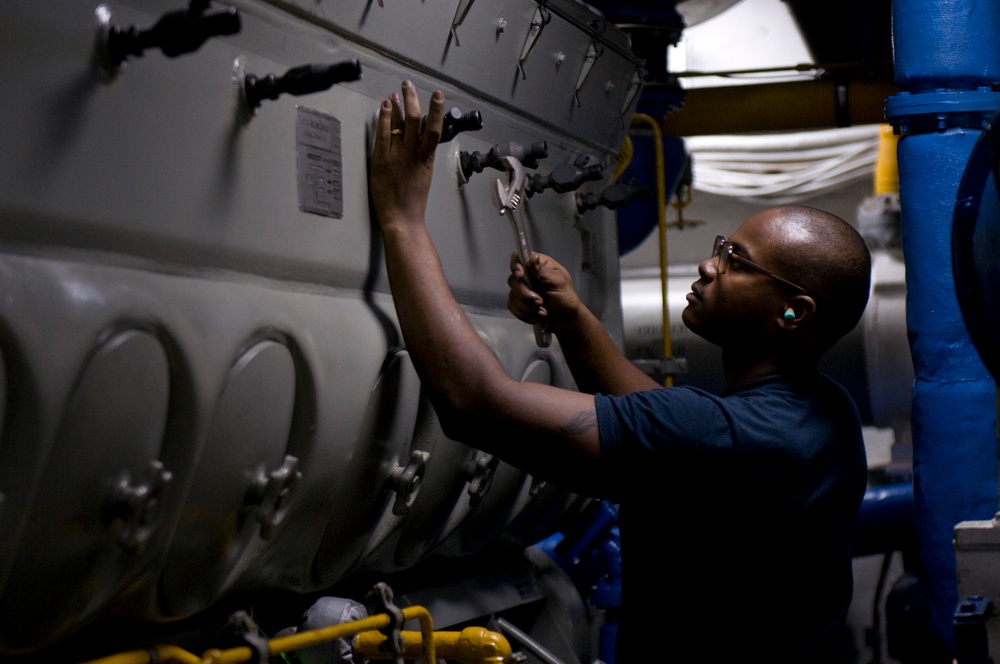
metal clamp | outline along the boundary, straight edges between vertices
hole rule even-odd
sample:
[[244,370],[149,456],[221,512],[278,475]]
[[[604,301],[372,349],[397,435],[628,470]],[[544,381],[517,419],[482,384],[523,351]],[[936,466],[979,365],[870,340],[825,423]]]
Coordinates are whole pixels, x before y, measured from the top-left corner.
[[268,540],[273,533],[273,529],[281,524],[287,514],[290,497],[295,486],[302,475],[298,468],[298,458],[291,455],[286,455],[281,466],[268,474],[261,471],[252,490],[252,498],[249,502],[257,504],[256,520],[261,526],[260,534],[264,540]]
[[253,618],[246,611],[240,610],[230,615],[228,622],[228,628],[234,633],[244,646],[250,650],[250,657],[248,661],[258,664],[268,664],[271,659],[269,640],[262,634]]
[[466,472],[469,479],[468,493],[473,503],[479,500],[488,493],[500,461],[498,457],[478,451],[475,456],[466,467]]
[[380,631],[386,636],[386,640],[380,645],[380,649],[391,654],[397,664],[402,664],[405,646],[405,641],[402,634],[402,628],[405,622],[402,610],[393,603],[393,593],[390,587],[383,582],[379,582],[366,594],[365,603],[369,616],[380,614],[386,614],[389,619],[388,625]]
[[409,462],[404,466],[400,465],[392,472],[389,479],[391,487],[397,494],[393,507],[393,515],[402,516],[406,514],[414,502],[430,456],[429,452],[418,450],[413,450],[410,456]]
[[121,546],[137,553],[141,552],[149,542],[156,524],[161,494],[172,479],[172,473],[164,468],[163,464],[158,460],[153,460],[148,464],[145,480],[134,484],[130,483],[127,472],[119,482],[109,509],[111,519],[121,519],[122,525],[118,540]]

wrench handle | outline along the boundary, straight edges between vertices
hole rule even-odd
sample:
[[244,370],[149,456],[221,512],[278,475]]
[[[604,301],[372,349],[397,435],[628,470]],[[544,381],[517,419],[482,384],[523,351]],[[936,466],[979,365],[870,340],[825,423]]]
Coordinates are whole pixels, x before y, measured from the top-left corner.
[[[526,232],[523,225],[517,217],[517,214],[512,211],[509,215],[515,238],[518,254],[522,264],[525,268],[525,274],[527,279],[527,267],[531,251]],[[551,345],[551,332],[541,323],[535,323],[533,327],[537,347],[546,348]],[[534,288],[529,279],[528,282],[531,287]]]

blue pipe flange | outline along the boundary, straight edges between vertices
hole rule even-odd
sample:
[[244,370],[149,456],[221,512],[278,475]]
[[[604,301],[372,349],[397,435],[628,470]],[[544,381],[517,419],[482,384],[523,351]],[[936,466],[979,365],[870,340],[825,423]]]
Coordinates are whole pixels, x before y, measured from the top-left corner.
[[937,89],[933,92],[901,92],[887,99],[885,105],[885,115],[897,133],[944,131],[953,127],[962,127],[982,129],[987,126],[994,112],[1000,105],[1000,92],[995,92],[985,86],[974,90]]

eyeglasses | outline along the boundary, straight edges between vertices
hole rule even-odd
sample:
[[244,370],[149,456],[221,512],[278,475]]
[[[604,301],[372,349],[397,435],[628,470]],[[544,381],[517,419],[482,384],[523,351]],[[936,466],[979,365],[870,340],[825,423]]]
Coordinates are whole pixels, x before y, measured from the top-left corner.
[[730,261],[736,261],[763,274],[794,288],[805,294],[809,294],[804,288],[784,278],[779,276],[767,269],[735,253],[732,243],[728,241],[725,237],[720,235],[716,237],[713,245],[712,256],[714,258],[718,257],[718,274],[725,274],[728,269]]

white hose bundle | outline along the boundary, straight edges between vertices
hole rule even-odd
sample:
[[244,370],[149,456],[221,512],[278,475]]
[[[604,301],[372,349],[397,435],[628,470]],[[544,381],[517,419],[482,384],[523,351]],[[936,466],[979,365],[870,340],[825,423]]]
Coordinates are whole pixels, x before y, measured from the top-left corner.
[[692,160],[694,189],[756,203],[773,204],[792,204],[826,191],[834,190],[873,176],[879,144],[879,125],[865,125],[856,127],[784,134],[713,136],[692,136],[684,140]]

